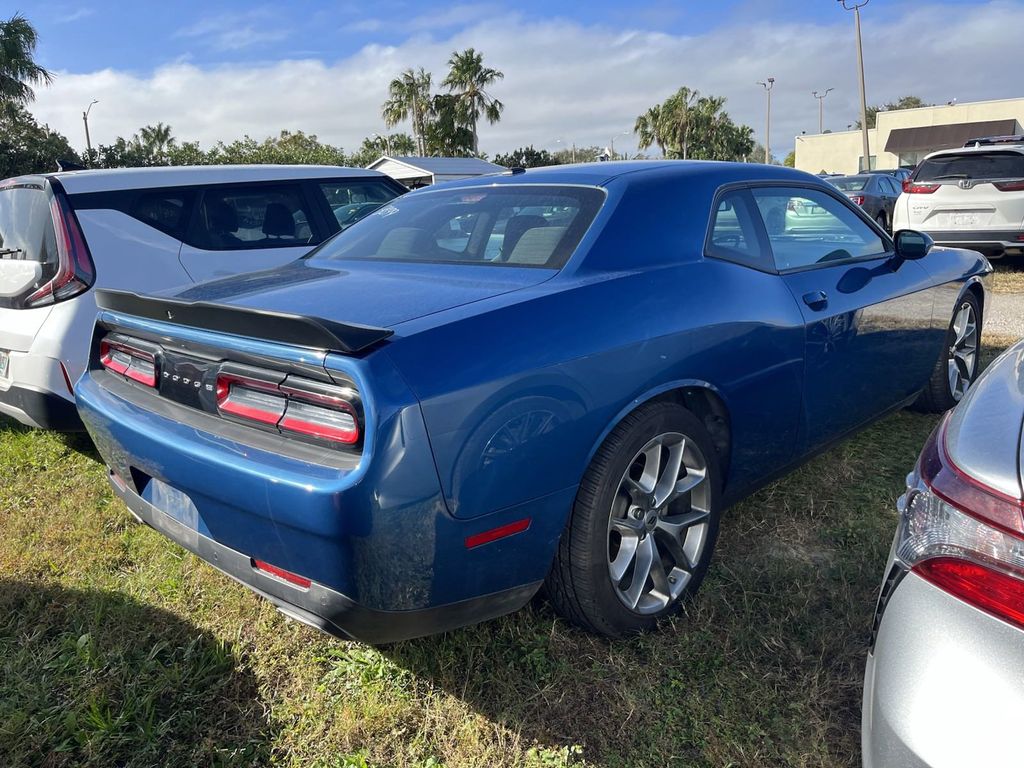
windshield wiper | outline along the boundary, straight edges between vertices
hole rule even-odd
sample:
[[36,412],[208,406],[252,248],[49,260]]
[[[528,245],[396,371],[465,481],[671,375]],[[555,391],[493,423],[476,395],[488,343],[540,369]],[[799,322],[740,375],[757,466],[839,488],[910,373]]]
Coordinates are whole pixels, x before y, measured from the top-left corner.
[[941,175],[932,177],[931,181],[936,181],[948,179],[965,179],[969,178],[968,174],[961,173],[957,174],[953,174]]
[[24,250],[20,248],[10,248],[8,249],[0,249],[0,258],[7,256],[13,255],[19,253],[24,253]]

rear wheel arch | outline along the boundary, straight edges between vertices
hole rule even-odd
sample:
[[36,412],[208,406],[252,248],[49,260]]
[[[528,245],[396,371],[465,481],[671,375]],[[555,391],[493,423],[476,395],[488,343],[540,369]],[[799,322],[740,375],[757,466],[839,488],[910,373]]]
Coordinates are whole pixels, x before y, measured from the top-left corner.
[[728,483],[732,445],[732,426],[730,413],[726,400],[714,385],[702,380],[689,380],[665,385],[635,399],[610,422],[593,447],[586,463],[588,467],[602,444],[623,420],[638,409],[655,402],[669,402],[679,404],[700,419],[711,436],[722,473],[723,485]]

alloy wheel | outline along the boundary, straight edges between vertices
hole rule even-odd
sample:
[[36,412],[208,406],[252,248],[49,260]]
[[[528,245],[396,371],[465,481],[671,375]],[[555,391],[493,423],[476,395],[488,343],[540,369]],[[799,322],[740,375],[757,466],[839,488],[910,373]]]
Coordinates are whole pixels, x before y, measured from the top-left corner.
[[711,496],[707,462],[696,442],[679,433],[664,433],[649,441],[634,457],[620,481],[613,503],[608,528],[608,571],[616,595],[628,609],[642,615],[658,613],[674,603],[684,592],[701,560],[708,538]]
[[953,319],[952,328],[954,338],[949,348],[947,361],[948,377],[951,396],[957,403],[961,400],[973,380],[977,364],[978,338],[978,329],[974,306],[969,302],[964,302]]

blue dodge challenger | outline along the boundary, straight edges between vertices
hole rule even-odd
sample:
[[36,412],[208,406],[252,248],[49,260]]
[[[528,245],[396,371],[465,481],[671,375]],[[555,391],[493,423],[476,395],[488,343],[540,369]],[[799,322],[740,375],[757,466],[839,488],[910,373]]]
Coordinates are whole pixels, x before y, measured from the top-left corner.
[[652,628],[698,588],[708,568],[722,511],[755,489],[882,415],[908,405],[939,412],[958,402],[977,373],[981,326],[991,266],[976,252],[933,247],[927,236],[906,229],[891,238],[835,188],[801,171],[751,164],[647,161],[540,168],[442,185],[397,198],[288,267],[198,285],[175,295],[149,297],[102,291],[90,366],[75,390],[82,417],[110,469],[110,483],[135,516],[269,600],[287,615],[340,636],[378,644],[441,631],[518,610],[542,587],[560,614],[590,631],[614,637]]

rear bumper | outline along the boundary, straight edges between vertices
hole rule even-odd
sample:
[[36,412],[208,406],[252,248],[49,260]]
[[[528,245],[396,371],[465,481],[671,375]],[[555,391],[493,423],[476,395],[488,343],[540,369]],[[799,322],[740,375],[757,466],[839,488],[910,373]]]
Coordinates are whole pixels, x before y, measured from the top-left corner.
[[910,572],[901,580],[886,604],[873,653],[869,654],[865,678],[862,721],[862,750],[864,768],[951,768],[965,766],[1019,765],[1020,747],[1007,734],[1016,733],[1024,716],[1024,632],[972,607]]
[[997,257],[1008,254],[1012,255],[1024,253],[1024,242],[1013,239],[1024,230],[1000,231],[927,231],[937,245],[964,248],[980,252],[989,257]]
[[0,412],[24,424],[35,428],[67,432],[82,431],[84,427],[73,402],[53,393],[13,384],[6,389],[0,389]]
[[458,602],[419,610],[393,611],[377,610],[360,605],[345,595],[315,582],[306,590],[254,569],[252,558],[192,530],[151,504],[111,476],[111,487],[136,517],[244,586],[270,601],[285,615],[332,635],[371,644],[383,644],[446,631],[513,612],[525,605],[538,590],[541,581]]

